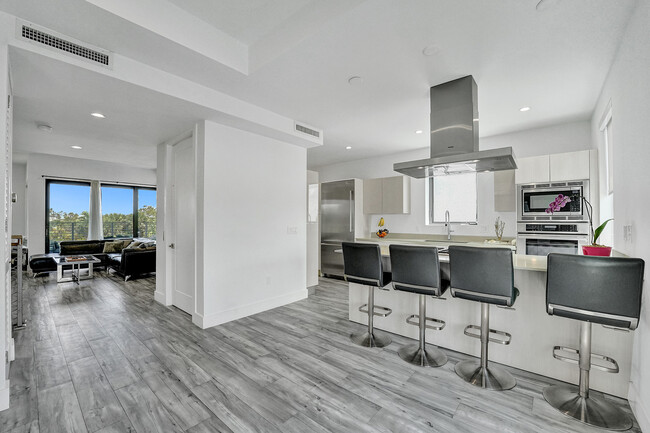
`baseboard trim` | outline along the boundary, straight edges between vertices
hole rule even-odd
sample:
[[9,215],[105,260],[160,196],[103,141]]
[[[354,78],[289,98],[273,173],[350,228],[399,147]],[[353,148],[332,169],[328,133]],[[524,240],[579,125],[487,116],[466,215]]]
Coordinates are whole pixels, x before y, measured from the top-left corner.
[[633,412],[635,416],[642,432],[650,432],[650,414],[647,413],[645,408],[648,407],[649,402],[644,402],[640,397],[638,391],[634,385],[634,383],[631,383],[630,386],[628,399]]
[[171,303],[167,303],[167,300],[165,294],[161,292],[155,291],[154,294],[154,300],[159,303],[163,305],[167,306],[171,305]]
[[220,312],[204,316],[197,314],[193,316],[193,323],[204,329],[215,326],[235,320],[265,311],[304,299],[308,297],[308,289],[302,289],[297,291],[292,292],[272,298],[267,299]]
[[7,379],[4,384],[5,387],[2,389],[0,389],[0,412],[9,408],[10,400],[10,391],[9,382]]

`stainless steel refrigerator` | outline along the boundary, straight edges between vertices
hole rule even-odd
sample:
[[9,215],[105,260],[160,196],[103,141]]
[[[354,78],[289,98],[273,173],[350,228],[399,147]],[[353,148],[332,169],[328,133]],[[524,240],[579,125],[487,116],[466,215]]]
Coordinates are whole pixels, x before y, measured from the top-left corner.
[[355,199],[361,187],[358,180],[351,179],[340,181],[321,183],[321,271],[322,275],[343,277],[343,265],[342,242],[353,242],[355,238]]

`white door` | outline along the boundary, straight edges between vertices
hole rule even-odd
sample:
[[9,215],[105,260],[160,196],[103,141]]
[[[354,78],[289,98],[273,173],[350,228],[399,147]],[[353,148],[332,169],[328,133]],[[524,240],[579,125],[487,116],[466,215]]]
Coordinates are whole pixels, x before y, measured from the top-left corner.
[[196,208],[195,175],[193,137],[190,137],[172,147],[172,233],[169,249],[172,259],[172,304],[190,314],[194,314],[195,280],[195,236]]

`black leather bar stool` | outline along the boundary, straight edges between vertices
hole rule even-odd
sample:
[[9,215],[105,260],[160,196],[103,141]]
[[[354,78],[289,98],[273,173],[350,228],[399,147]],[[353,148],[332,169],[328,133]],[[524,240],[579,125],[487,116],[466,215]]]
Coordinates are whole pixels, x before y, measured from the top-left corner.
[[374,305],[374,287],[382,288],[391,282],[391,272],[384,272],[379,244],[348,243],[344,242],[342,246],[344,259],[344,277],[346,281],[368,286],[368,303],[358,307],[360,311],[368,314],[368,331],[357,334],[351,334],[350,339],[355,343],[367,347],[385,347],[391,343],[391,338],[387,335],[374,333],[374,316],[386,317],[392,313],[391,309]]
[[419,314],[409,316],[405,323],[419,326],[419,343],[401,347],[398,352],[399,356],[405,361],[418,366],[438,367],[446,364],[447,360],[446,354],[436,347],[426,348],[425,332],[427,328],[441,331],[445,326],[445,322],[437,319],[426,317],[426,296],[432,296],[438,298],[443,295],[449,286],[449,281],[441,279],[439,258],[437,248],[396,245],[389,245],[393,289],[419,294]]
[[559,346],[554,347],[553,356],[557,359],[578,364],[580,369],[579,386],[550,386],[544,389],[543,394],[549,404],[563,413],[587,424],[612,430],[626,430],[632,427],[632,420],[621,410],[604,400],[589,395],[589,377],[591,366],[613,373],[618,373],[618,366],[615,360],[606,356],[591,353],[591,339],[592,323],[634,330],[638,325],[640,314],[644,268],[644,261],[636,258],[616,258],[557,254],[553,253],[548,255],[546,298],[547,314],[564,317],[581,321],[580,346],[578,350]]
[[[480,362],[468,360],[457,363],[455,367],[456,373],[467,382],[479,387],[496,390],[505,390],[513,388],[516,384],[515,378],[508,372],[500,368],[488,365],[488,342],[494,342],[506,345],[511,342],[511,335],[505,332],[489,329],[489,308],[491,304],[508,307],[513,305],[519,292],[514,286],[512,251],[507,248],[490,248],[459,246],[449,246],[450,265],[451,293],[453,297],[474,301],[481,303],[481,326],[470,325],[465,328],[464,334],[476,338],[481,338],[481,355]],[[480,329],[480,333],[471,332]]]

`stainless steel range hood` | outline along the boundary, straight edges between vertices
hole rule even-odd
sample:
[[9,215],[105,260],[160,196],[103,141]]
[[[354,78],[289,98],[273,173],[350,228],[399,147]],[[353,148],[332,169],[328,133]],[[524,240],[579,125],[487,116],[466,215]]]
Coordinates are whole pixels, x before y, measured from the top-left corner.
[[394,170],[412,177],[419,178],[459,173],[509,170],[517,168],[514,154],[511,147],[479,151],[478,144],[478,114],[477,85],[471,75],[430,88],[431,113],[430,117],[431,143],[431,158],[394,164]]

